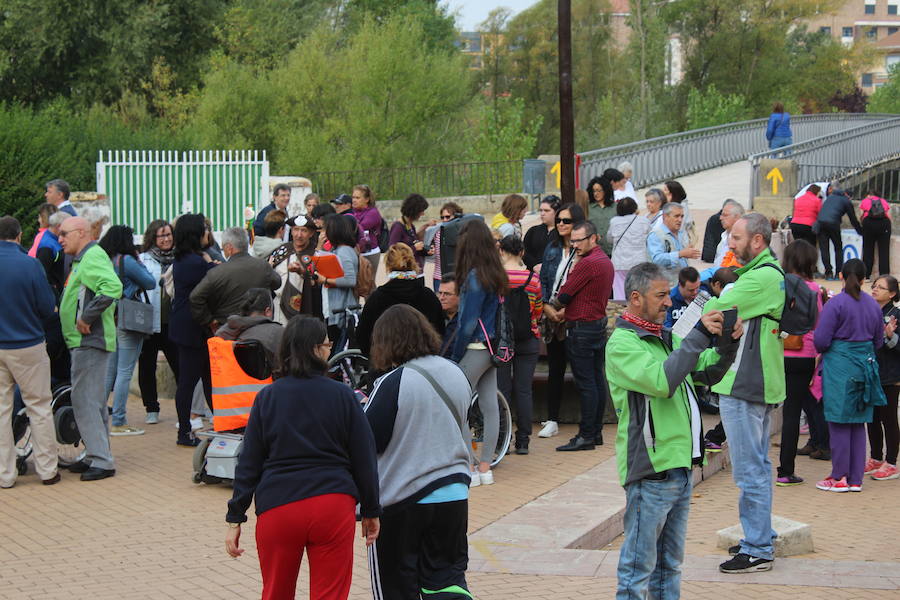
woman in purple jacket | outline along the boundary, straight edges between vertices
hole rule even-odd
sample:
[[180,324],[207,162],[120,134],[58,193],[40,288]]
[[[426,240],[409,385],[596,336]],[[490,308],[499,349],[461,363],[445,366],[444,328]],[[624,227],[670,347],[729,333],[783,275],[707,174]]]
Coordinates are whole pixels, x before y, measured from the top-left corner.
[[369,186],[361,184],[354,186],[352,194],[352,213],[361,227],[363,234],[358,246],[361,255],[371,263],[373,269],[373,273],[377,273],[380,257],[379,237],[382,230],[385,226],[383,219],[375,205],[375,197]]
[[427,200],[421,195],[415,193],[408,196],[401,205],[401,219],[393,223],[389,232],[389,247],[393,246],[398,243],[404,243],[414,251],[415,260],[419,268],[420,273],[424,273],[425,256],[429,255],[422,240],[427,228],[436,224],[433,220],[426,223],[417,230],[414,224],[423,217],[429,205]]
[[814,342],[817,350],[823,355],[822,370],[824,414],[829,427],[832,462],[832,473],[815,485],[818,489],[834,492],[861,492],[866,456],[866,423],[872,422],[874,407],[887,404],[881,385],[875,351],[884,344],[884,325],[882,310],[877,301],[860,289],[865,273],[865,265],[860,259],[852,259],[844,263],[841,274],[844,284],[844,290],[825,305],[814,333]]

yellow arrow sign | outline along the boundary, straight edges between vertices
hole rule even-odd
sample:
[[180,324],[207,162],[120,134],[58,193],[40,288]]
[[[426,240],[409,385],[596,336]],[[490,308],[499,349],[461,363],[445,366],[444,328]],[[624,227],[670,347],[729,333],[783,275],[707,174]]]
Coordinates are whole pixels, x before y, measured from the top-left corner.
[[783,182],[784,178],[779,168],[775,167],[766,175],[766,180],[771,180],[772,184],[772,195],[777,197],[778,191],[778,183]]
[[561,162],[557,161],[550,170],[551,174],[556,174],[556,188],[561,190]]

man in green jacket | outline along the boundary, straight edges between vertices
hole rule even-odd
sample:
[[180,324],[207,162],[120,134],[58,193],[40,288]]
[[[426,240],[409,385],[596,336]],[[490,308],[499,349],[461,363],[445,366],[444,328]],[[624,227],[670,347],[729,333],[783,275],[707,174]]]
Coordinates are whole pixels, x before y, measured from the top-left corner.
[[616,454],[621,483],[626,489],[625,535],[618,566],[618,600],[644,599],[651,588],[654,597],[662,599],[678,598],[680,594],[680,574],[692,487],[691,467],[703,463],[702,425],[694,385],[695,381],[708,385],[719,381],[735,358],[742,329],[741,321],[736,322],[731,338],[710,349],[710,343],[723,331],[723,314],[718,311],[707,313],[684,340],[674,338],[669,328],[663,327],[667,307],[671,305],[667,273],[655,263],[641,263],[630,270],[625,281],[626,310],[617,322],[606,349],[606,374],[619,421],[616,444]]
[[123,287],[106,252],[91,238],[89,223],[83,217],[70,217],[60,227],[59,239],[65,253],[74,257],[59,309],[63,335],[67,345],[71,350],[71,400],[76,421],[86,452],[85,458],[69,467],[70,472],[81,473],[81,481],[99,480],[115,475],[115,464],[109,445],[107,399],[105,376],[110,355],[116,348],[115,302],[121,297]]
[[712,390],[719,394],[721,419],[726,433],[734,480],[740,490],[739,511],[744,537],[739,545],[729,549],[734,557],[720,565],[720,571],[727,573],[743,573],[769,570],[773,567],[775,533],[771,527],[772,485],[772,467],[768,457],[771,413],[785,398],[785,380],[783,360],[783,343],[778,326],[784,306],[784,277],[770,248],[771,228],[769,220],[759,213],[747,213],[733,225],[729,239],[729,247],[742,265],[737,271],[738,281],[723,297],[710,299],[704,306],[705,311],[723,310],[736,306],[746,329],[736,360],[724,377]]

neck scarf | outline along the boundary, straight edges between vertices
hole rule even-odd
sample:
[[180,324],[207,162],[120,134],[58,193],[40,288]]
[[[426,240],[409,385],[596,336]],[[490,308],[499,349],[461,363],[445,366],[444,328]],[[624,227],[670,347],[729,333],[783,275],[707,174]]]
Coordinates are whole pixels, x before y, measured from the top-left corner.
[[409,280],[413,280],[418,278],[418,273],[415,271],[390,271],[387,276],[389,280],[398,279]]
[[632,314],[626,311],[620,316],[625,320],[641,328],[658,337],[661,337],[662,325],[657,323],[654,323]]
[[174,248],[166,251],[161,250],[158,246],[153,246],[148,252],[156,261],[164,267],[170,265],[174,260]]

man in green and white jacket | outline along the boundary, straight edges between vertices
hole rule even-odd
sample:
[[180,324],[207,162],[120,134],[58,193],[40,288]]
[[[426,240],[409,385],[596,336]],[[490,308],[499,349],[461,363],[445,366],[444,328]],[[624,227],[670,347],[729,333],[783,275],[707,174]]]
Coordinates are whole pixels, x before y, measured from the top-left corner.
[[70,472],[81,473],[81,481],[92,481],[104,479],[115,475],[115,465],[109,443],[107,402],[108,394],[105,388],[105,376],[111,353],[116,350],[116,324],[114,315],[117,301],[122,295],[122,284],[107,254],[91,237],[89,224],[83,217],[71,217],[61,225],[59,239],[65,253],[74,257],[71,269],[61,300],[59,312],[63,335],[71,353],[71,400],[75,418],[86,452],[85,458],[69,467]]
[[642,262],[630,270],[625,281],[626,310],[617,322],[606,349],[606,374],[619,422],[616,443],[616,454],[620,480],[626,491],[625,540],[619,555],[617,599],[621,600],[645,598],[649,589],[655,590],[654,598],[678,598],[680,591],[680,574],[692,487],[691,467],[703,463],[702,425],[694,385],[694,381],[710,385],[719,381],[735,358],[743,326],[738,320],[731,339],[715,348],[709,348],[715,336],[722,333],[723,315],[718,311],[707,313],[683,341],[673,336],[671,330],[662,325],[671,302],[667,274],[659,265]]
[[775,534],[771,526],[772,486],[772,468],[768,455],[771,412],[785,399],[785,379],[782,341],[779,324],[784,306],[785,291],[783,273],[769,247],[772,229],[768,218],[758,213],[747,213],[734,223],[729,239],[729,247],[742,265],[737,271],[738,280],[724,297],[710,299],[704,306],[705,311],[723,310],[735,306],[747,329],[736,360],[724,377],[712,390],[720,395],[720,414],[727,437],[734,481],[740,490],[739,511],[744,536],[739,546],[730,550],[734,557],[720,565],[720,571],[727,573],[744,573],[769,570],[773,567]]

